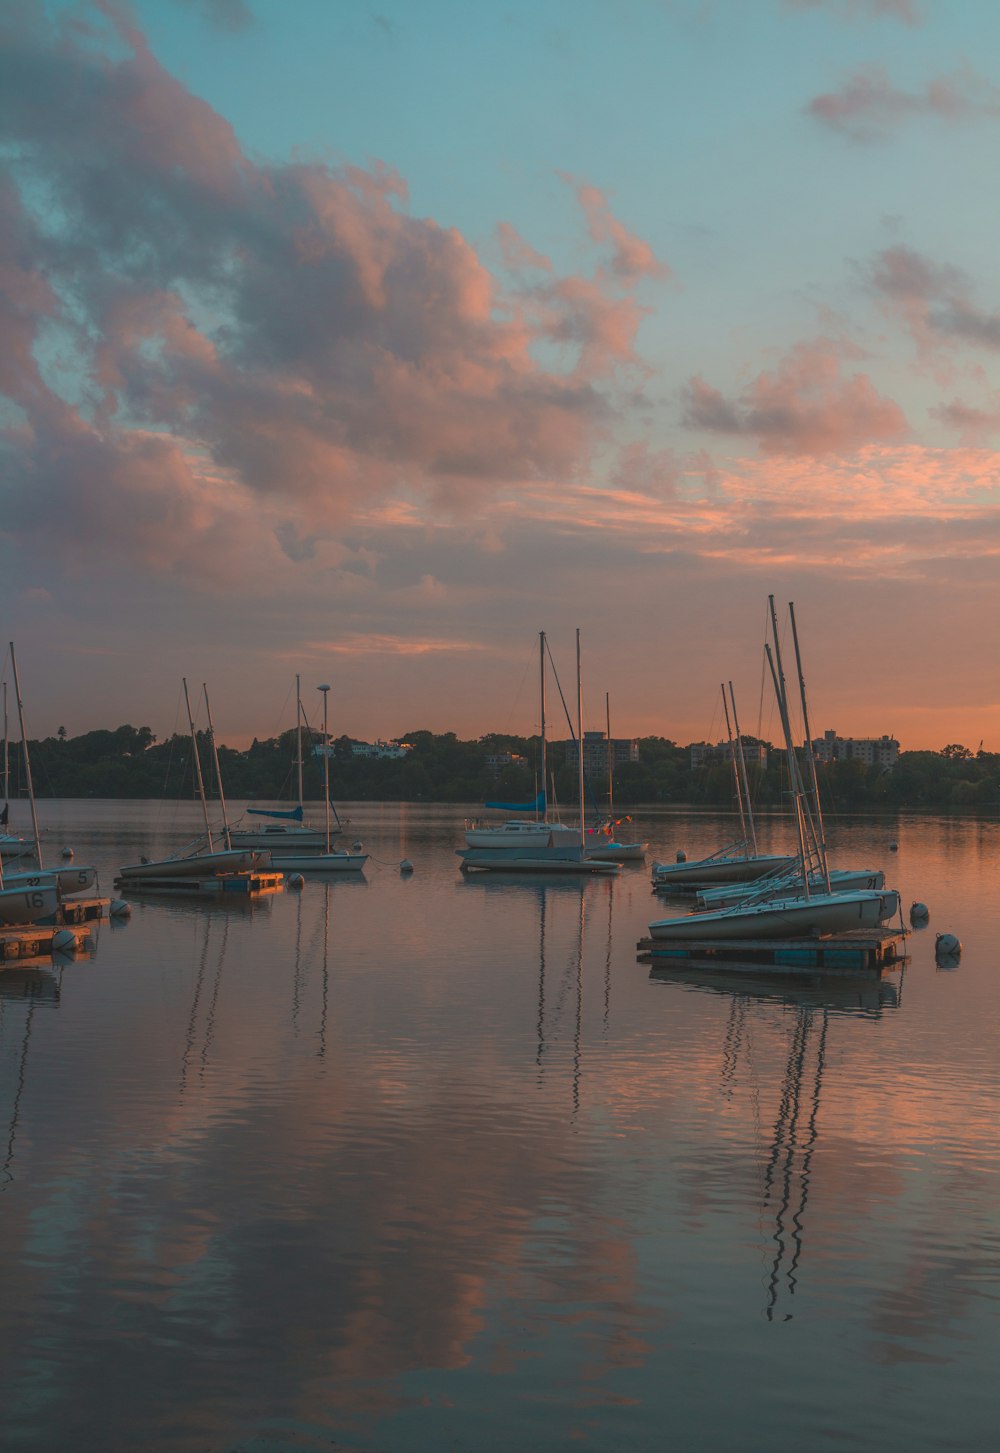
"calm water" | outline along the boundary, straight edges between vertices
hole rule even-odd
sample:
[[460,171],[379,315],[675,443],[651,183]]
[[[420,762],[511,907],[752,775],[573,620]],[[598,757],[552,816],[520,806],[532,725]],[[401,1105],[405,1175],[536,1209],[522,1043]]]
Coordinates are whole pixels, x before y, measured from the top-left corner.
[[[33,971],[0,970],[0,1443],[5,1449],[164,1453],[266,1453],[334,1448],[389,1453],[543,1450],[980,1450],[996,1446],[1000,1275],[1000,963],[1000,824],[931,818],[835,824],[836,861],[887,867],[905,902],[927,901],[931,926],[910,939],[911,963],[876,986],[727,989],[660,977],[636,960],[635,943],[662,908],[639,865],[612,880],[507,883],[459,875],[460,810],[366,805],[350,814],[373,857],[363,878],[310,884],[252,906],[138,901],[127,926],[101,925],[92,957]],[[179,845],[197,826],[189,804],[44,803],[48,841],[100,866],[106,892],[117,864]],[[658,857],[715,850],[727,837],[727,819],[662,812],[636,820]],[[936,968],[933,935],[948,928],[965,943],[958,969]],[[780,821],[764,834],[774,847],[788,842]],[[409,879],[395,869],[404,854],[417,866]]]

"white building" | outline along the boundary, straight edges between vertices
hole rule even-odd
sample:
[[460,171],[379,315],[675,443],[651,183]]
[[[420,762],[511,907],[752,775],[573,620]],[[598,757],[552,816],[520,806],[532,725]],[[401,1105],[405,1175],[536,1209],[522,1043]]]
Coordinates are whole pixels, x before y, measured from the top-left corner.
[[834,730],[827,730],[822,738],[813,740],[813,749],[818,761],[824,762],[857,760],[868,766],[890,769],[896,765],[899,756],[900,742],[889,735],[865,739],[841,738]]
[[[609,763],[609,743],[606,733],[601,731],[585,731],[583,741],[584,773],[593,776],[607,775]],[[617,767],[625,763],[639,761],[638,739],[619,739],[611,738],[610,745],[613,766]],[[565,744],[565,766],[576,768],[578,764],[577,742],[574,738]]]
[[[379,740],[374,743],[351,742],[352,756],[366,758],[393,759],[403,758],[413,750],[412,744],[397,741],[387,742]],[[335,746],[331,743],[314,745],[313,755],[320,758],[325,755],[334,756]]]

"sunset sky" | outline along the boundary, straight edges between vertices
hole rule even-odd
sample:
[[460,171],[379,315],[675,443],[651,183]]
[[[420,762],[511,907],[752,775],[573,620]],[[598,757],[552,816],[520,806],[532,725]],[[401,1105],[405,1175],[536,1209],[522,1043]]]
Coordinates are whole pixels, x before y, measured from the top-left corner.
[[759,714],[766,596],[795,601],[816,731],[897,735],[906,749],[962,741],[1000,751],[1000,281],[996,261],[1000,221],[1000,8],[989,0],[584,0],[143,0],[132,5],[7,2],[0,6],[0,412],[5,639],[16,641],[30,734],[146,723],[161,737],[176,727],[180,677],[209,682],[219,737],[236,745],[293,725],[289,688],[331,682],[331,726],[363,739],[425,728],[465,735],[536,728],[536,632],[546,630],[569,688],[575,626],[582,628],[588,726],[602,726],[607,691],[617,734],[661,733],[682,742],[719,735],[718,682],[734,680],[745,729],[778,736],[772,710]]

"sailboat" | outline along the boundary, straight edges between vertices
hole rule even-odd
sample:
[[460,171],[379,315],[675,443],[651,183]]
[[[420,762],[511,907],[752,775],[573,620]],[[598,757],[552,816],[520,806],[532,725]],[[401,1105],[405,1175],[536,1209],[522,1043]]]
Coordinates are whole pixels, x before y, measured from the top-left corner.
[[[188,717],[196,782],[204,820],[207,851],[199,843],[186,852],[155,861],[143,859],[138,863],[119,868],[118,880],[131,883],[177,877],[209,878],[223,874],[245,872],[269,866],[268,856],[249,849],[233,847],[227,821],[224,830],[225,849],[215,849],[186,677],[182,681]],[[214,751],[214,729],[209,729]]]
[[489,802],[484,805],[488,808],[534,815],[534,819],[520,818],[494,823],[476,821],[467,821],[465,839],[469,848],[526,850],[551,847],[560,843],[576,847],[578,834],[564,824],[548,822],[547,799],[546,672],[546,634],[543,630],[539,635],[540,739],[540,773],[542,786],[533,801],[524,803]]
[[[750,790],[732,682],[729,682],[729,700],[727,704],[725,685],[721,687],[734,781],[734,789],[741,828],[741,840],[701,860],[653,864],[653,888],[684,893],[711,885],[751,883],[775,873],[794,872],[797,862],[795,855],[761,853],[758,849]],[[730,702],[732,707],[732,723],[729,714]]]
[[[31,770],[14,646],[11,641],[9,648],[17,703],[21,743],[30,808],[33,836],[28,846],[38,865],[37,869],[17,871],[5,874],[0,869],[0,921],[7,923],[26,923],[49,917],[55,913],[62,898],[89,889],[96,881],[96,868],[66,867],[46,871],[44,867]],[[6,691],[4,701],[5,777],[6,773]]]
[[[648,926],[653,939],[679,941],[809,936],[875,929],[898,912],[899,896],[893,891],[868,890],[834,893],[831,888],[814,756],[812,752],[804,682],[793,605],[790,610],[801,695],[809,778],[809,794],[804,787],[793,743],[773,595],[770,604],[774,653],[769,643],[765,647],[785,739],[789,774],[794,799],[799,845],[799,882],[794,893],[656,921]],[[810,883],[816,870],[822,875],[821,891],[813,892]]]
[[615,828],[620,825],[614,818],[614,798],[613,785],[614,751],[611,731],[609,693],[606,693],[606,733],[608,768],[608,810],[606,820],[594,829],[592,835],[597,837],[597,841],[589,843],[587,849],[589,855],[619,862],[634,861],[644,861],[649,842],[623,843],[617,839]]
[[[587,850],[585,818],[582,716],[582,682],[579,628],[576,637],[578,740],[580,744],[578,780],[579,796],[579,827],[577,833],[565,828],[558,834],[548,827],[549,841],[537,844],[521,843],[511,846],[472,846],[457,853],[462,860],[462,870],[537,872],[609,873],[620,871],[617,863],[589,856]],[[544,764],[544,660],[545,638],[541,632],[542,662],[543,743],[543,768]]]
[[[297,852],[291,842],[271,849],[272,866],[282,871],[330,872],[335,871],[361,872],[368,859],[368,854],[360,852],[331,851],[330,791],[329,774],[329,753],[325,750],[323,755],[324,773],[324,841],[323,852]],[[329,685],[321,685],[317,689],[323,693],[323,739],[325,745],[328,741],[328,703]]]
[[[265,825],[234,829],[230,834],[234,847],[268,849],[277,852],[321,852],[328,849],[329,838],[340,833],[340,825],[319,829],[304,823],[302,712],[300,676],[296,674],[296,755],[297,805],[290,809],[247,808],[248,815],[269,819]],[[329,743],[324,734],[324,762],[328,765]],[[327,783],[325,799],[329,809],[328,770],[324,778]]]

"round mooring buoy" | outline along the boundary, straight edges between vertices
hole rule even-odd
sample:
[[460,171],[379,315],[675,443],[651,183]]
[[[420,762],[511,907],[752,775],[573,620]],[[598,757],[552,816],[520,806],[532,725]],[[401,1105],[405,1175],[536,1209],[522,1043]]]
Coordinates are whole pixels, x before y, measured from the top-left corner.
[[304,876],[300,873],[293,873],[286,880],[287,884],[290,888],[299,889],[304,888]]
[[71,859],[75,856],[74,851],[71,847],[64,847],[61,854],[62,858],[65,860]]
[[894,852],[898,851],[898,842],[894,841],[889,843],[888,848],[890,852]]
[[676,854],[676,860],[679,864],[687,861],[687,854],[683,849],[679,849]]
[[352,852],[357,853],[362,853],[364,846],[362,840],[356,838],[352,845]]
[[962,946],[960,939],[952,933],[942,933],[937,935],[935,946],[936,956],[939,962],[948,961],[957,962],[961,954]]
[[132,911],[131,905],[128,901],[121,899],[113,899],[109,906],[109,913],[112,918],[125,918],[130,916]]
[[402,874],[408,874],[413,872],[413,863],[408,859],[403,858],[399,865],[399,869]]
[[929,909],[925,903],[917,901],[911,904],[910,913],[911,922],[926,922],[929,918]]
[[76,939],[74,934],[66,929],[59,929],[52,936],[51,947],[53,952],[64,953],[71,953],[76,948]]

